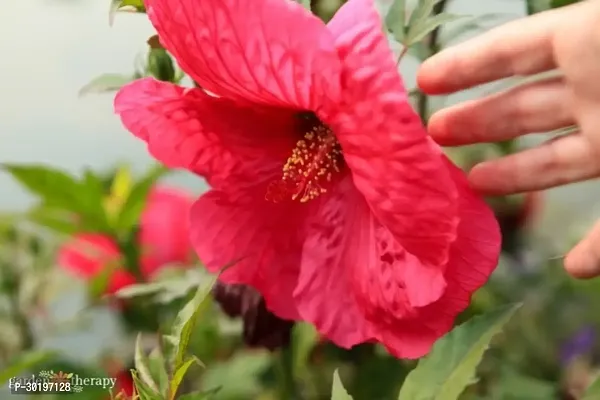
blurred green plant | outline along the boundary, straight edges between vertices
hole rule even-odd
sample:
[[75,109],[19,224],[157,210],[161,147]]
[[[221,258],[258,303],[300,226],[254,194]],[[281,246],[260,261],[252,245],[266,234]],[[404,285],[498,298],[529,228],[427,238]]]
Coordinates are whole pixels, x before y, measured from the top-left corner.
[[4,382],[9,371],[13,372],[33,365],[46,359],[50,353],[46,352],[39,352],[35,347],[35,335],[31,320],[32,316],[39,313],[43,313],[47,303],[55,287],[53,272],[53,265],[50,241],[27,227],[15,216],[3,216],[0,222],[0,305],[0,365],[7,370],[1,374],[0,382]]
[[557,8],[573,4],[582,1],[580,0],[525,0],[526,6],[527,14],[531,15],[540,12],[555,8]]
[[[506,306],[472,319],[457,327],[437,342],[429,355],[420,360],[417,366],[408,374],[400,391],[398,400],[454,400],[458,399],[466,387],[477,381],[476,374],[476,369],[489,345],[494,337],[510,319],[520,306],[520,305]],[[334,381],[331,400],[353,399],[343,388],[337,370],[334,374]]]
[[334,373],[331,400],[352,400],[352,396],[348,393],[344,387],[339,375],[338,371],[337,369]]
[[476,369],[489,345],[494,337],[510,319],[520,306],[506,306],[483,315],[473,318],[456,328],[436,343],[430,354],[421,360],[417,366],[408,376],[401,390],[399,400],[410,400],[427,399],[450,400],[458,399],[466,387],[477,381]]
[[418,44],[426,37],[433,34],[443,25],[466,17],[466,16],[452,14],[443,11],[444,0],[427,0],[419,1],[414,9],[408,15],[406,0],[395,0],[385,18],[385,24],[395,40],[403,46],[403,50],[400,54],[398,61],[408,52],[409,48]]
[[[2,169],[11,175],[26,189],[39,199],[39,204],[28,214],[31,220],[61,233],[72,234],[76,229],[108,232],[110,229],[107,215],[101,202],[104,194],[102,184],[98,177],[88,170],[84,171],[84,176],[80,178],[72,176],[59,169],[43,165],[25,165],[3,164]],[[76,222],[75,215],[81,216],[81,220]]]
[[600,399],[600,376],[596,378],[583,395],[582,400],[591,400]]
[[[148,48],[145,59],[138,57],[135,58],[134,72],[129,75],[125,74],[109,73],[103,74],[95,78],[85,85],[79,91],[79,95],[82,96],[89,94],[96,93],[113,92],[118,90],[125,85],[138,79],[145,77],[153,77],[159,80],[172,83],[179,84],[184,77],[183,71],[177,68],[173,59],[161,45],[157,35],[153,35],[147,41]],[[114,17],[114,13],[111,13],[111,22]],[[145,10],[139,10],[133,12],[145,12]],[[121,10],[115,8],[114,12]]]
[[39,225],[61,234],[72,234],[78,231],[89,231],[109,234],[118,237],[126,236],[137,223],[145,203],[146,198],[152,186],[170,170],[162,166],[155,166],[135,182],[128,167],[122,167],[107,181],[106,177],[89,169],[85,170],[82,177],[71,175],[62,170],[44,165],[27,165],[3,164],[2,169],[13,177],[26,189],[37,198],[38,202],[26,216],[27,219]]
[[[180,386],[190,367],[194,364],[204,367],[201,361],[194,356],[187,356],[187,350],[190,339],[197,321],[203,314],[209,303],[209,295],[217,277],[213,277],[205,282],[203,282],[193,297],[177,315],[169,333],[160,337],[161,345],[152,354],[153,358],[146,358],[140,346],[139,337],[136,345],[135,368],[133,374],[136,391],[140,400],[171,400],[175,399]],[[190,398],[210,398],[209,393],[214,393],[214,388],[212,391],[191,393],[185,394]]]

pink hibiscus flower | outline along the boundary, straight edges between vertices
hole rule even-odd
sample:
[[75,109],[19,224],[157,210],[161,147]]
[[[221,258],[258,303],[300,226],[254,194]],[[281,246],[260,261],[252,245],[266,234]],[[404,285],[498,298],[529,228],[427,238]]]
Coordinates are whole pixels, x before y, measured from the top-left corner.
[[115,109],[130,132],[147,142],[150,154],[170,167],[185,168],[206,178],[212,189],[194,204],[191,216],[192,242],[200,258],[212,272],[235,260],[239,261],[222,275],[223,282],[249,284],[263,294],[268,308],[280,318],[308,321],[337,345],[347,348],[362,342],[380,341],[396,357],[416,358],[428,352],[435,340],[451,329],[455,317],[468,306],[471,294],[484,284],[497,263],[500,242],[498,226],[490,209],[469,189],[464,174],[445,157],[439,147],[429,139],[421,121],[411,107],[372,0],[349,0],[327,25],[292,0],[146,0],[147,13],[166,49],[173,55],[187,74],[211,95],[201,89],[184,88],[150,79],[138,80],[121,89],[115,100]]
[[[164,187],[156,187],[151,190],[146,201],[146,205],[141,217],[140,224],[139,241],[141,253],[140,266],[142,275],[150,280],[154,275],[163,266],[170,263],[187,263],[191,261],[192,252],[189,237],[189,214],[193,200],[187,193]],[[80,277],[90,279],[97,276],[106,268],[115,268],[109,280],[106,292],[111,295],[124,287],[136,282],[135,277],[124,269],[122,265],[123,259],[120,251],[114,240],[106,235],[94,233],[81,233],[63,245],[59,251],[57,263]]]

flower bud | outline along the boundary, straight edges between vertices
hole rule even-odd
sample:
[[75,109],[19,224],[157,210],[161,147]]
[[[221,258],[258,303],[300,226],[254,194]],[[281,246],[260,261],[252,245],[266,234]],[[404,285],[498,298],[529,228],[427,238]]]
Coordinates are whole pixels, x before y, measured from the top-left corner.
[[250,347],[262,347],[272,350],[289,344],[293,325],[293,321],[282,320],[270,312],[267,308],[264,300],[258,291],[249,286],[239,284],[231,285],[217,282],[213,290],[213,294],[214,298],[228,316],[233,318],[240,316],[243,320],[243,338],[245,343]]
[[174,82],[176,73],[175,68],[172,58],[164,48],[151,48],[148,55],[148,64],[147,68],[149,73],[158,80],[169,82]]

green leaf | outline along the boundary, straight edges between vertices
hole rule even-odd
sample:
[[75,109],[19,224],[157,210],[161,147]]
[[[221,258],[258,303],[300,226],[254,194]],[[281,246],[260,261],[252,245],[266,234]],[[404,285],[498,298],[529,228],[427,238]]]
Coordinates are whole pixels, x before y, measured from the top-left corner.
[[352,374],[352,380],[347,382],[347,388],[356,399],[397,399],[402,383],[414,365],[412,366],[408,363],[404,363],[390,356],[382,346],[377,346],[375,352],[383,352],[374,357],[364,357],[361,361],[355,368]]
[[57,353],[53,351],[30,351],[22,353],[10,362],[8,366],[4,367],[0,372],[0,384],[5,385],[11,378],[19,376],[27,372],[31,369],[39,365],[47,362],[57,355]]
[[493,338],[511,318],[520,306],[519,304],[506,306],[480,316],[473,318],[454,329],[435,344],[430,354],[421,360],[415,369],[408,375],[400,392],[399,400],[456,400],[468,385],[472,383],[475,377],[476,369]]
[[82,87],[79,91],[79,96],[82,96],[93,93],[101,93],[117,91],[123,86],[135,80],[134,76],[119,74],[112,73],[108,73],[99,76],[95,78],[91,81]]
[[174,400],[176,397],[177,391],[187,372],[190,367],[193,363],[198,360],[194,358],[191,358],[186,361],[178,368],[175,371],[171,380],[169,387],[169,400]]
[[182,79],[185,77],[185,73],[181,70],[177,70],[176,73],[174,80],[174,83],[180,84]]
[[155,382],[153,377],[148,366],[148,360],[146,356],[142,347],[142,337],[141,333],[137,336],[135,348],[134,363],[136,369],[139,377],[146,385],[148,389],[157,394],[161,394],[159,389]]
[[406,45],[409,46],[419,42],[426,36],[432,32],[437,28],[442,25],[466,17],[462,15],[458,15],[447,13],[441,13],[430,18],[423,22],[422,24],[418,25],[411,26],[407,35],[406,41]]
[[25,165],[3,164],[2,169],[9,173],[31,193],[41,198],[44,208],[64,210],[77,213],[81,218],[81,224],[78,228],[105,232],[108,228],[108,223],[103,209],[101,205],[101,201],[96,192],[90,192],[85,180],[81,183],[74,177],[61,170],[43,165]]
[[312,351],[319,338],[318,332],[316,330],[312,325],[305,323],[298,323],[294,325],[292,333],[292,341],[293,349],[292,353],[293,357],[293,369],[295,377],[299,377],[308,371],[309,358]]
[[176,74],[175,64],[172,58],[166,50],[162,48],[151,48],[148,54],[147,61],[147,72],[156,79],[167,82],[174,82]]
[[600,399],[600,374],[592,383],[587,389],[581,400],[596,400]]
[[148,360],[147,365],[152,377],[153,377],[153,381],[157,383],[160,393],[166,393],[169,387],[169,379],[166,367],[165,359],[160,347],[158,347],[151,351],[147,359]]
[[108,218],[104,206],[104,199],[106,194],[104,185],[101,178],[95,174],[91,169],[85,168],[83,179],[79,183],[82,203],[85,203],[85,209],[91,212],[82,214],[87,218],[91,218],[93,216],[104,227],[108,229]]
[[201,387],[206,388],[221,388],[214,397],[219,400],[248,399],[256,399],[264,389],[261,380],[261,376],[272,364],[272,358],[270,354],[265,351],[238,351],[231,357],[225,361],[217,362],[212,363],[210,367],[203,372],[202,377]]
[[509,366],[501,366],[498,374],[494,380],[494,384],[487,390],[489,394],[488,399],[508,399],[547,400],[555,397],[556,389],[557,385],[552,382],[544,381],[539,379],[524,375],[514,368]]
[[220,390],[220,388],[216,388],[208,391],[196,391],[191,393],[187,393],[182,395],[177,398],[179,400],[205,400],[212,399],[216,393]]
[[151,189],[158,179],[162,177],[170,171],[162,165],[156,165],[141,179],[134,185],[118,215],[116,223],[116,228],[119,230],[128,231],[137,224],[146,203],[147,197]]
[[38,196],[46,201],[50,206],[58,206],[70,209],[69,204],[73,204],[78,202],[77,194],[80,187],[76,179],[65,172],[45,165],[25,165],[3,164],[1,168],[10,174],[23,186],[33,194]]
[[101,177],[97,175],[90,169],[86,168],[84,172],[82,183],[83,190],[85,190],[89,199],[95,200],[100,207],[102,207],[102,200],[106,194],[104,184]]
[[551,8],[557,8],[562,7],[573,4],[577,3],[581,0],[551,0]]
[[421,62],[428,58],[431,54],[431,51],[425,43],[421,42],[418,42],[408,47],[408,54],[413,57],[417,60]]
[[176,336],[172,334],[168,335],[167,333],[166,335],[162,335],[162,339],[164,344],[173,347],[177,347],[179,342],[179,338]]
[[80,230],[76,223],[72,213],[68,213],[64,210],[47,208],[42,206],[32,208],[26,215],[26,218],[37,225],[47,228],[55,232],[70,235],[74,234]]
[[435,5],[442,0],[419,0],[418,4],[412,12],[410,16],[407,29],[408,28],[409,32],[413,30],[420,30],[420,28],[432,14]]
[[[105,263],[99,273],[91,279],[88,285],[88,294],[94,300],[99,298],[105,295],[109,284],[114,272],[119,266],[121,260],[120,257]],[[97,253],[98,249],[91,246],[80,249],[86,254],[89,254],[89,257],[93,259],[97,258]]]
[[126,6],[134,7],[139,10],[145,10],[144,1],[142,0],[122,0],[120,6],[123,7],[128,7]]
[[139,400],[165,400],[160,394],[156,393],[150,388],[147,385],[138,375],[136,371],[132,370],[131,372],[135,387],[137,393],[139,397]]
[[385,23],[389,31],[392,32],[393,36],[399,43],[403,44],[405,43],[406,27],[406,0],[394,0],[387,15],[386,14]]
[[352,398],[348,392],[346,391],[340,378],[338,370],[336,369],[333,376],[333,383],[331,400],[352,400]]
[[551,8],[551,0],[526,0],[527,15],[531,15],[540,12],[545,11]]
[[111,4],[109,10],[109,24],[111,27],[114,22],[114,17],[118,11],[128,11],[132,8],[134,12],[145,13],[146,11],[143,0],[111,0]]
[[109,26],[112,26],[114,22],[114,18],[117,12],[121,5],[122,0],[111,0],[110,4],[109,13],[108,20],[109,18]]
[[121,289],[115,293],[115,296],[122,299],[135,297],[152,295],[156,294],[161,291],[165,289],[165,284],[162,282],[153,282],[147,283],[132,284]]
[[311,11],[311,0],[295,0],[299,3],[306,9],[310,11]]
[[175,343],[177,348],[174,361],[175,365],[175,370],[179,369],[183,364],[186,351],[190,338],[196,324],[197,319],[202,315],[211,303],[210,293],[218,277],[219,276],[209,276],[206,282],[201,283],[193,298],[188,302],[178,314],[173,325],[173,334],[171,335],[176,337]]
[[[163,280],[163,290],[155,295],[153,299],[158,303],[167,305],[172,303],[177,300],[187,297],[189,293],[196,290],[200,281],[199,279],[204,279],[204,276],[200,277],[194,276],[190,273],[186,273],[183,277],[173,278]],[[165,267],[162,271],[166,271]]]

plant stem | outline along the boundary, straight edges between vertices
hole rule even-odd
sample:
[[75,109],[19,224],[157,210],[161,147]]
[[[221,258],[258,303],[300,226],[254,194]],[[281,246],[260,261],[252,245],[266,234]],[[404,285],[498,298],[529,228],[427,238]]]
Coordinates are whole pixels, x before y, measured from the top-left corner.
[[276,368],[278,376],[280,399],[291,400],[298,400],[299,398],[296,385],[293,368],[293,354],[291,346],[282,347],[278,356],[278,364]]
[[119,247],[125,263],[125,269],[136,278],[137,283],[142,283],[146,282],[145,276],[142,273],[140,267],[141,255],[138,246],[138,238],[140,229],[139,226],[135,226],[123,240],[118,240]]
[[527,0],[526,3],[526,9],[527,15],[531,15],[535,13],[535,8],[533,5],[533,1],[529,0]]
[[13,261],[12,269],[7,269],[5,273],[12,274],[12,287],[10,292],[7,295],[13,320],[15,324],[16,324],[21,336],[21,346],[20,350],[23,351],[29,350],[33,348],[35,344],[35,338],[28,317],[24,314],[23,307],[21,307],[20,299],[20,295],[23,285],[23,276],[24,272],[17,267],[21,267],[22,258],[20,252],[22,246],[21,244],[20,248],[15,250],[15,255]]
[[[435,28],[431,34],[429,38],[429,47],[432,51],[436,52],[438,51],[437,47],[439,46],[439,36],[441,28],[441,25]],[[441,0],[436,4],[435,4],[433,8],[433,12],[432,12],[434,16],[438,15],[444,12],[448,4],[448,0]]]
[[396,66],[398,67],[403,57],[407,54],[409,47],[405,45],[403,45],[403,48],[398,57],[396,62]]
[[[426,45],[428,49],[428,56],[432,56],[439,51],[439,38],[441,26],[437,26],[431,33],[426,40]],[[417,112],[425,124],[428,122],[429,114],[429,99],[427,95],[422,93],[418,96],[417,103]],[[435,16],[443,13],[448,4],[448,0],[441,0],[433,7],[432,15]]]
[[16,322],[19,327],[21,334],[21,341],[22,350],[29,350],[33,348],[35,343],[34,338],[31,327],[28,320],[22,313],[18,312],[18,314],[16,317]]

